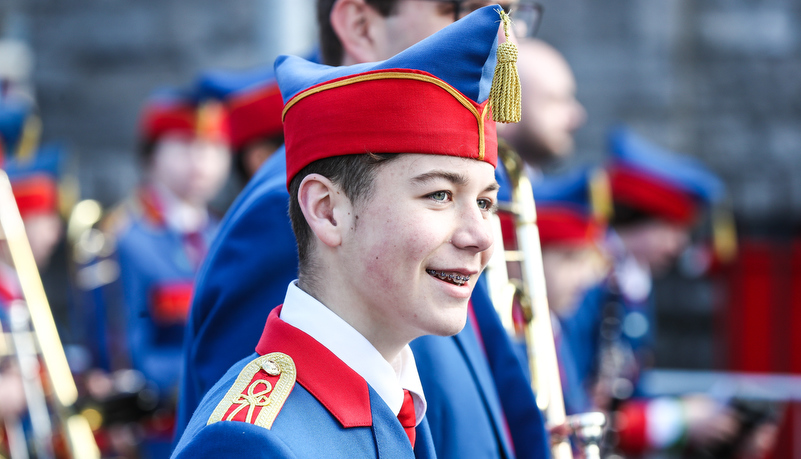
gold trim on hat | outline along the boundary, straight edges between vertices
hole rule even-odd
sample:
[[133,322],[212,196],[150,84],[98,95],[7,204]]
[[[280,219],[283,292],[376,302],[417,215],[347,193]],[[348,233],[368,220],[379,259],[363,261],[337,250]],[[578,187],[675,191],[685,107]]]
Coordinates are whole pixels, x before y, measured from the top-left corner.
[[473,114],[477,121],[479,130],[479,143],[478,160],[483,161],[485,154],[485,136],[484,131],[485,125],[484,120],[486,116],[489,105],[486,103],[481,114],[472,101],[457,90],[442,80],[430,75],[425,75],[417,73],[397,72],[378,72],[376,73],[362,74],[313,87],[297,94],[285,105],[282,114],[282,120],[283,122],[289,109],[298,102],[307,97],[327,90],[362,82],[386,79],[400,79],[415,80],[430,83],[440,87],[450,94],[455,98],[466,108]]

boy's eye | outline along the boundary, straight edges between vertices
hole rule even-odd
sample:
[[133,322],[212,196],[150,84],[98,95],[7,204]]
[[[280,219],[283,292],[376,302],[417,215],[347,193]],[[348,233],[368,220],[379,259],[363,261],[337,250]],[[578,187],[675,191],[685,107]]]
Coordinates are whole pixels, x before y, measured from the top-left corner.
[[493,201],[489,199],[478,199],[477,202],[479,209],[483,211],[489,211],[491,212],[495,210],[495,207]]
[[432,193],[428,196],[432,199],[436,201],[444,202],[449,199],[450,195],[447,191],[438,191],[433,193]]

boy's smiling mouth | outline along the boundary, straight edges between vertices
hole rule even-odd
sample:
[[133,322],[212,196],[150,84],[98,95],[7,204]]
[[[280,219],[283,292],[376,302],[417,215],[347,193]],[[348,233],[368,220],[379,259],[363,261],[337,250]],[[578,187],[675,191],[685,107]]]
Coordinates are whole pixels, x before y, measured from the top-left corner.
[[468,282],[471,276],[466,276],[458,273],[452,272],[439,271],[431,269],[427,269],[426,272],[433,277],[437,278],[446,282],[461,286]]

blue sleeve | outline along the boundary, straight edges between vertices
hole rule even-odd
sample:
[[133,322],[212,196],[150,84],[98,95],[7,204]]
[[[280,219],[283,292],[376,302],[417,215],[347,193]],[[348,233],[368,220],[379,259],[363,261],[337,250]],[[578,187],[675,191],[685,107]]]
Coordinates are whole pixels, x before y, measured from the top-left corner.
[[280,439],[265,428],[242,422],[222,421],[204,427],[192,438],[185,443],[181,442],[172,455],[171,459],[199,459],[206,458],[215,459],[231,457],[252,458],[297,458]]

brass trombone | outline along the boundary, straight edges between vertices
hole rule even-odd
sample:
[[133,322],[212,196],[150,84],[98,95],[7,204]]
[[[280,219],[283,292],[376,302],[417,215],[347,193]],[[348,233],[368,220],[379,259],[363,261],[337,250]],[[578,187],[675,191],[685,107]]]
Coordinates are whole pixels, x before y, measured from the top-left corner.
[[[60,429],[70,456],[74,458],[99,459],[100,454],[88,421],[75,409],[78,395],[44,290],[7,174],[0,169],[0,237],[6,240],[11,263],[18,277],[23,300],[15,301],[10,308],[12,352],[20,363],[20,369],[33,431],[36,456],[42,458],[53,457],[53,429]],[[38,363],[41,358],[45,371],[33,374],[29,371],[39,365],[30,365],[30,362]],[[46,386],[51,394],[47,396],[39,374],[46,374]],[[22,447],[12,450],[12,459],[24,453]],[[51,409],[56,420],[54,427],[51,422]],[[52,408],[48,408],[47,399],[52,399]]]
[[[567,417],[565,409],[543,268],[542,255],[532,185],[525,172],[523,160],[505,143],[499,141],[499,158],[503,163],[512,184],[512,202],[499,206],[501,211],[510,213],[514,218],[517,250],[506,248],[495,250],[486,271],[491,298],[507,331],[512,335],[516,334],[516,330],[513,312],[515,301],[519,304],[525,322],[523,328],[526,344],[529,368],[538,406],[543,413],[547,423],[553,426],[568,425],[581,444],[585,445],[584,452],[588,459],[600,458],[599,444],[602,436],[606,417],[601,413],[588,413]],[[570,443],[567,438],[554,438],[552,442],[552,454],[555,459],[572,459],[573,455]],[[500,219],[495,217],[495,229],[496,241],[503,241]],[[515,276],[510,276],[507,263],[514,264]]]

